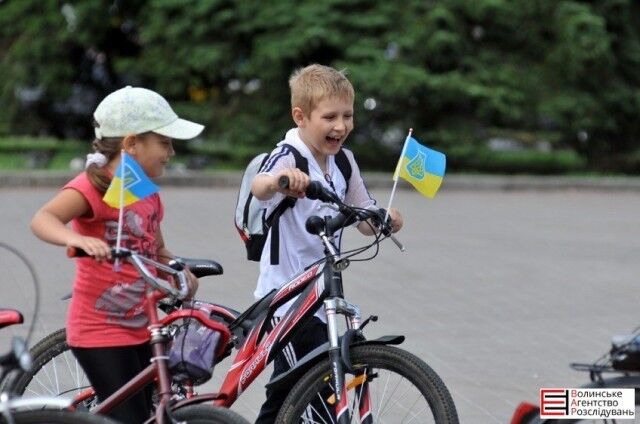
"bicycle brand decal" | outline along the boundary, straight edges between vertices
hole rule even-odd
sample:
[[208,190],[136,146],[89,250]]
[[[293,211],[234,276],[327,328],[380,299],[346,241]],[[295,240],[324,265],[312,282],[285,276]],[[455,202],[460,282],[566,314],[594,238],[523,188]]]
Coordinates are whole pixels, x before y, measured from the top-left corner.
[[318,272],[322,264],[318,264],[301,274],[281,289],[277,296],[274,297],[272,304],[273,304],[289,293],[293,291],[302,284],[307,282],[309,279],[314,277]]
[[249,384],[252,381],[246,381],[251,377],[254,372],[266,358],[271,349],[273,342],[271,341],[265,341],[265,344],[263,348],[253,361],[244,369],[241,375],[240,380],[240,387],[243,391],[245,387],[245,383]]
[[609,419],[635,419],[635,389],[611,388],[604,389],[588,388],[541,388],[540,393],[540,419],[581,419],[586,418]]

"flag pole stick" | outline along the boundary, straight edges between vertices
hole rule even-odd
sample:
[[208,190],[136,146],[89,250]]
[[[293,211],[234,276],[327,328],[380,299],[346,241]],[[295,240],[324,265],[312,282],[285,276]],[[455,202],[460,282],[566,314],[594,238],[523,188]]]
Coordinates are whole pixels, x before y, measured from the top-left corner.
[[[124,188],[126,180],[125,177],[125,154],[124,150],[121,150],[121,160],[120,164],[121,170],[121,182],[119,196],[119,214],[117,231],[116,246],[116,254],[119,253],[120,249],[121,240],[123,223],[124,199]],[[120,269],[119,258],[116,258],[114,264],[114,269],[117,273]]]
[[[393,185],[388,205],[383,222],[386,222],[389,216],[390,210],[395,193],[397,187],[398,179],[399,172],[402,160],[405,154],[408,142],[412,135],[413,130],[414,129],[410,128],[407,136],[404,143],[393,177],[394,184]],[[406,250],[404,246],[392,235],[390,235],[391,240],[395,243],[402,252]]]
[[407,144],[409,139],[411,138],[413,129],[411,127],[406,138],[397,164],[394,172],[393,179],[394,183],[392,189],[385,217],[384,222],[387,220],[391,206],[395,193],[398,181],[398,176],[402,159],[406,151]]

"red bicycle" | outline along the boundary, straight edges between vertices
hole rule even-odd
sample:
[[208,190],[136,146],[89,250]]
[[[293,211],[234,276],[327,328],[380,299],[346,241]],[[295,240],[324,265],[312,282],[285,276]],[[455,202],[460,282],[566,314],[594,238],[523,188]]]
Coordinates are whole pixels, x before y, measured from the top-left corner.
[[[44,377],[53,385],[44,389],[45,383],[40,378],[33,382],[45,390],[28,389],[22,384],[35,373],[43,371],[43,356],[33,356],[33,365],[29,370],[4,378],[2,390],[21,395],[32,394],[60,397],[70,393],[61,387],[71,384],[78,390],[70,402],[73,409],[88,410],[95,414],[105,415],[131,396],[143,390],[150,384],[155,384],[155,407],[154,416],[147,421],[161,424],[166,422],[181,421],[221,424],[247,424],[246,420],[233,411],[212,405],[207,398],[191,397],[189,404],[178,404],[173,396],[172,377],[169,370],[167,353],[172,339],[170,332],[174,322],[186,319],[198,321],[201,325],[216,332],[220,338],[220,350],[224,349],[231,335],[227,327],[195,310],[184,310],[176,311],[162,318],[159,317],[158,306],[159,301],[168,297],[179,300],[185,298],[189,291],[183,265],[175,262],[172,267],[142,256],[130,250],[121,248],[112,250],[112,258],[130,262],[149,286],[145,296],[144,308],[148,319],[152,356],[150,364],[135,377],[109,397],[97,403],[93,389],[78,380],[65,382],[54,368],[54,374]],[[32,354],[38,355],[51,339],[47,338],[32,348]],[[78,249],[70,248],[67,256],[87,256],[84,252]],[[160,277],[151,271],[152,267],[166,275],[167,280]],[[75,364],[76,370],[75,377],[83,373],[79,365]],[[174,287],[170,280],[174,281],[178,288]]]
[[[198,399],[208,398],[217,405],[230,407],[243,392],[315,313],[322,308],[326,312],[329,341],[299,360],[295,367],[269,382],[267,386],[294,385],[277,418],[278,423],[320,422],[353,423],[391,422],[458,423],[458,417],[452,397],[440,377],[423,361],[411,353],[395,347],[404,341],[404,336],[387,336],[369,340],[364,335],[363,329],[369,323],[378,319],[374,315],[362,321],[359,308],[345,299],[342,276],[353,257],[371,248],[377,249],[381,241],[390,235],[389,222],[383,222],[384,215],[378,210],[366,210],[345,205],[319,183],[313,182],[307,191],[307,197],[318,198],[339,211],[335,217],[311,216],[306,223],[307,231],[317,236],[324,247],[325,258],[310,265],[278,290],[274,290],[241,313],[225,306],[200,301],[184,302],[180,309],[170,311],[169,316],[179,312],[187,316],[195,311],[223,325],[232,336],[217,353],[218,360],[238,351],[217,393],[199,395]],[[35,368],[19,377],[14,385],[15,390],[40,392],[43,385],[57,394],[77,393],[80,384],[71,384],[62,390],[47,381],[53,375],[58,376],[62,370],[74,371],[74,365],[59,359],[68,349],[60,330],[34,347]],[[335,236],[343,228],[360,221],[375,222],[380,230],[373,242],[361,248],[341,253],[335,244]],[[297,296],[295,303],[272,329],[267,326],[278,307]],[[180,385],[185,396],[176,406],[188,405],[193,401],[189,396],[196,392],[183,380]],[[338,315],[344,315],[346,331],[340,331]],[[194,267],[193,272],[198,276],[204,276]]]

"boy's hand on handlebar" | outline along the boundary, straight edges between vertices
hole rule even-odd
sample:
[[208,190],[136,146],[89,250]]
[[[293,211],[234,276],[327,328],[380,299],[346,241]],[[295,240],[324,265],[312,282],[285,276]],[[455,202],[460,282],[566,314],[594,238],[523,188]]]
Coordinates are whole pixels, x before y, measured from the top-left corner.
[[[310,178],[307,174],[296,168],[292,168],[290,169],[285,169],[277,173],[274,177],[277,191],[291,197],[301,198],[305,197],[305,191],[310,182]],[[285,187],[280,186],[281,177],[288,177],[288,185]]]
[[92,237],[78,235],[78,236],[67,242],[67,247],[74,247],[79,248],[98,261],[108,260],[111,259],[111,248],[106,242],[100,239]]
[[[381,208],[376,211],[375,216],[371,220],[369,225],[359,225],[358,227],[363,234],[368,235],[373,235],[377,232],[370,226],[373,225],[380,231],[387,236],[397,232],[403,227],[403,220],[402,216],[398,210],[394,208],[390,208],[388,216],[386,209]],[[386,216],[386,220],[383,226],[382,222]]]
[[396,233],[397,232],[402,228],[403,224],[403,220],[402,216],[399,211],[395,208],[391,208],[389,211],[389,218],[391,222],[391,225],[390,225],[392,233]]

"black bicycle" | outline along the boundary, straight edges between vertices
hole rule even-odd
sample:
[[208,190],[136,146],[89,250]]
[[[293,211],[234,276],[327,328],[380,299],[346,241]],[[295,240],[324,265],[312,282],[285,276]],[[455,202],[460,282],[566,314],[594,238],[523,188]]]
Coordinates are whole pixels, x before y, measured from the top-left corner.
[[[640,416],[640,327],[638,327],[631,334],[613,337],[611,347],[608,351],[592,363],[571,363],[570,365],[574,370],[588,373],[590,382],[580,387],[583,388],[610,389],[635,388],[636,417]],[[617,420],[613,418],[569,419],[540,419],[540,407],[524,401],[517,407],[510,424],[549,424],[598,423],[628,423],[628,420]]]

